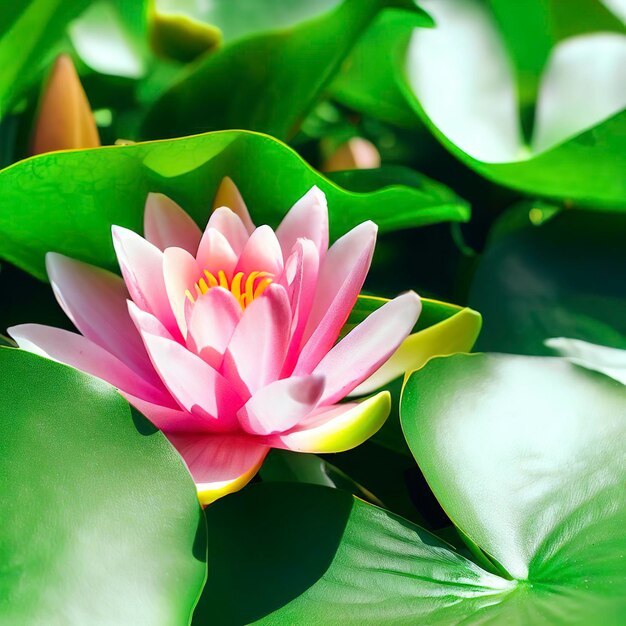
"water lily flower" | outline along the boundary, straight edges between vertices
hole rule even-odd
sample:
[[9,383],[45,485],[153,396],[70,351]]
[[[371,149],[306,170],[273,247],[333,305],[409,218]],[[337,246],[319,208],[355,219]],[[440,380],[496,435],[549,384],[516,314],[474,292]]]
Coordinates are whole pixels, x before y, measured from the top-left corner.
[[292,207],[276,231],[265,225],[255,228],[239,192],[230,179],[222,181],[214,210],[203,233],[181,207],[162,194],[149,194],[145,212],[144,237],[124,228],[113,226],[113,242],[123,277],[52,252],[47,257],[47,270],[58,301],[81,334],[29,323],[9,330],[20,347],[76,367],[111,383],[161,430],[182,455],[197,485],[200,501],[205,505],[225,494],[241,488],[255,475],[271,447],[314,453],[339,452],[359,445],[381,427],[390,410],[389,392],[381,392],[360,402],[339,402],[390,358],[412,329],[422,306],[416,293],[407,292],[382,306],[337,343],[341,330],[359,294],[371,262],[378,228],[371,221],[361,224],[328,247],[328,212],[324,193],[314,187]]

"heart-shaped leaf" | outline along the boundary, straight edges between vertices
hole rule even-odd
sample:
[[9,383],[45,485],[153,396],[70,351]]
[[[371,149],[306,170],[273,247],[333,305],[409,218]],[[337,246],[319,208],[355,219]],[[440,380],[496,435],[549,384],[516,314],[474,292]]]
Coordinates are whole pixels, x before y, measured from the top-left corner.
[[218,623],[226,626],[255,623],[276,625],[309,624],[317,626],[328,624],[412,624],[447,625],[456,623],[470,611],[490,604],[513,587],[512,583],[488,573],[458,554],[445,543],[417,526],[339,490],[312,485],[276,484],[255,485],[243,492],[217,502],[206,510],[210,541],[209,558],[211,565],[205,591],[194,614],[193,626]]
[[431,360],[427,367],[413,374],[405,386],[402,403],[402,424],[410,447],[432,489],[445,510],[458,528],[494,562],[517,582],[508,599],[487,609],[492,620],[504,623],[617,624],[626,606],[624,599],[623,559],[626,555],[626,509],[623,493],[626,470],[623,442],[626,431],[626,387],[608,377],[571,364],[566,359],[483,354],[454,356]]
[[44,279],[44,254],[49,251],[55,251],[102,266],[115,267],[110,231],[111,225],[116,224],[140,231],[147,192],[162,192],[173,198],[202,225],[206,223],[211,203],[223,176],[231,176],[241,190],[256,223],[276,225],[292,205],[315,184],[326,193],[329,205],[331,234],[336,237],[369,218],[378,223],[381,232],[447,220],[466,220],[469,216],[468,205],[461,200],[452,205],[449,197],[442,202],[439,190],[434,196],[417,189],[401,185],[387,185],[369,193],[356,193],[345,191],[316,172],[288,147],[271,137],[240,131],[229,131],[173,140],[42,155],[19,163],[0,172],[0,256]]
[[602,375],[570,364],[567,360],[498,355],[459,355],[432,360],[408,380],[403,399],[403,423],[411,448],[440,502],[459,527],[486,570],[419,527],[342,492],[311,485],[262,484],[220,501],[207,510],[210,547],[209,581],[194,615],[194,624],[325,624],[329,623],[424,624],[439,626],[461,623],[471,626],[489,623],[521,625],[621,624],[624,608],[623,562],[626,550],[626,509],[622,492],[626,473],[622,443],[626,432],[626,387]]
[[0,490],[2,494],[0,546],[0,621],[4,624],[187,624],[205,578],[206,535],[195,487],[180,457],[161,434],[142,417],[132,413],[127,403],[108,385],[75,370],[16,349],[0,348],[0,393],[3,403],[0,422]]

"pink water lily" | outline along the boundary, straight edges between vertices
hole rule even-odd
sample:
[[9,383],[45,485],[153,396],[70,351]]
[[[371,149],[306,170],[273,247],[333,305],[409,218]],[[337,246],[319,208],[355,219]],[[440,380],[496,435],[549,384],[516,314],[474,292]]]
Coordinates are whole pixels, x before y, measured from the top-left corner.
[[47,270],[58,302],[82,335],[45,326],[26,324],[9,330],[20,347],[70,365],[110,382],[166,435],[184,459],[196,483],[203,505],[242,487],[255,475],[271,447],[317,453],[338,452],[357,446],[379,429],[390,411],[390,395],[383,391],[361,402],[338,403],[389,359],[414,326],[421,308],[419,297],[410,291],[385,304],[338,342],[339,334],[359,294],[371,262],[377,230],[372,221],[361,224],[328,247],[328,213],[324,194],[315,187],[294,205],[275,232],[268,225],[255,228],[240,195],[230,178],[223,181],[204,234],[180,206],[161,194],[149,194],[145,212],[145,239],[128,229],[113,226],[113,242],[123,277],[52,252],[47,257]]

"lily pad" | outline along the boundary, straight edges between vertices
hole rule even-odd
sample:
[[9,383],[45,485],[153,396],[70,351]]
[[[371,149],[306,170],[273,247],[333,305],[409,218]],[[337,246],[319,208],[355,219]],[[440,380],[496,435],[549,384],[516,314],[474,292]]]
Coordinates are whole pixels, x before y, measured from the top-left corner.
[[443,199],[438,185],[433,195],[429,190],[389,184],[368,193],[357,193],[344,190],[315,171],[287,146],[270,137],[250,132],[228,131],[172,140],[41,155],[18,163],[0,172],[0,256],[41,278],[45,278],[44,257],[46,252],[54,251],[98,265],[112,268],[116,267],[110,232],[111,224],[117,224],[140,232],[147,192],[161,192],[173,198],[202,225],[206,223],[213,198],[223,176],[233,178],[244,196],[256,223],[276,225],[292,205],[315,184],[328,195],[331,235],[337,237],[367,219],[375,220],[381,232],[451,220],[469,219],[469,207],[461,199],[455,205],[450,196]]
[[179,456],[163,436],[142,417],[131,412],[129,405],[109,385],[65,366],[16,349],[0,347],[0,393],[3,403],[0,425],[0,491],[4,500],[0,513],[0,556],[3,565],[0,574],[0,622],[7,624],[186,624],[201,591],[206,573],[206,533],[194,484]]

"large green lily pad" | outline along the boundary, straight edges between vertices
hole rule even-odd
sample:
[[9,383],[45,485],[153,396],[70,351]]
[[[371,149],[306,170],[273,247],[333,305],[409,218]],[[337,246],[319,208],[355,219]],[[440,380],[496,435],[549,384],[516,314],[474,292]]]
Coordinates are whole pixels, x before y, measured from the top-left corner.
[[27,624],[65,625],[70,624],[169,625],[187,624],[206,575],[206,533],[194,484],[179,456],[163,436],[142,417],[132,413],[128,405],[111,386],[65,366],[15,349],[0,347],[0,491],[3,500],[0,510],[0,623],[8,625]]

